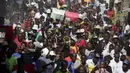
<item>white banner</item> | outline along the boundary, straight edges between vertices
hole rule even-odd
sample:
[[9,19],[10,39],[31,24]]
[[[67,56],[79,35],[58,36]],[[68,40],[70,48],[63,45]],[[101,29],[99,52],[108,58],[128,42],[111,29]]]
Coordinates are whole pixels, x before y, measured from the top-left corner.
[[63,20],[64,18],[65,10],[60,10],[56,8],[54,8],[52,9],[51,18],[56,19],[58,19]]

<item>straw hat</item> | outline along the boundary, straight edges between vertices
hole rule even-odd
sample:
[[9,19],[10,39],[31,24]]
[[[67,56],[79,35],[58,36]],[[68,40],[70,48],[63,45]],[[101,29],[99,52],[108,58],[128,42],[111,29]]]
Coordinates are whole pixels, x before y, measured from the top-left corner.
[[95,29],[101,29],[100,25],[96,25],[98,26],[95,26]]

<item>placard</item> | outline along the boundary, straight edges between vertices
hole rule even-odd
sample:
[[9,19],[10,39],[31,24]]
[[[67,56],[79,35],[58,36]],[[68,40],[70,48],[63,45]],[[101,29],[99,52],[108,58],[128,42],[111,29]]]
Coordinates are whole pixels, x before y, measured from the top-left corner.
[[60,10],[56,8],[54,8],[52,9],[51,18],[56,19],[58,19],[63,20],[64,18],[65,10]]
[[79,14],[78,13],[66,11],[65,14],[65,18],[69,18],[70,20],[74,22],[77,21],[77,20],[79,16]]

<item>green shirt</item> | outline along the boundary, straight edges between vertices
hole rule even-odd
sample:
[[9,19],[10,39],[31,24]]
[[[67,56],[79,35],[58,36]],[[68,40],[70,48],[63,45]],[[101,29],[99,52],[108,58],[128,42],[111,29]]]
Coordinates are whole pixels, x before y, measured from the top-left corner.
[[10,72],[11,73],[12,73],[12,70],[15,65],[17,65],[17,61],[15,57],[12,56],[11,58],[6,58],[6,62],[8,66],[8,68]]

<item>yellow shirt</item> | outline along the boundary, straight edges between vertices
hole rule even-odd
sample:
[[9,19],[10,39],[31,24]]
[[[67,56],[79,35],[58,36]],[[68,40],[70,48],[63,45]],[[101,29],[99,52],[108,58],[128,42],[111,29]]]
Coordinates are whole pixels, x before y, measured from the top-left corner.
[[70,46],[70,49],[74,50],[75,53],[77,53],[77,49],[76,46]]
[[94,64],[92,59],[90,59],[86,61],[86,65],[87,63],[89,73],[91,73],[92,69],[93,70],[95,66],[95,64]]

